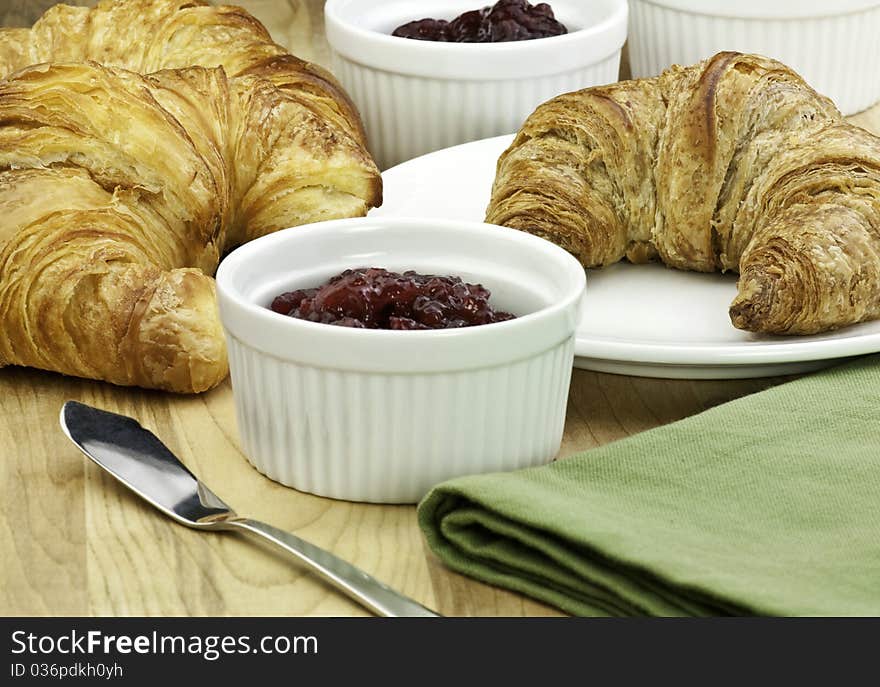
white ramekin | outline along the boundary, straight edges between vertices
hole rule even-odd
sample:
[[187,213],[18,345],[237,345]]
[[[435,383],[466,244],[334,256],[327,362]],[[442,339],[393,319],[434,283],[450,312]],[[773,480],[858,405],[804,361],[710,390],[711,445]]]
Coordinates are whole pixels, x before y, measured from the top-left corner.
[[880,71],[877,67],[880,56],[880,0],[732,0],[631,0],[629,43],[630,62],[634,77],[655,76],[672,64],[692,64],[724,50],[758,53],[779,60],[797,71],[818,91],[832,98],[844,114],[854,114],[880,101]]
[[[220,314],[226,333],[242,451],[259,471],[286,485],[324,496],[357,501],[410,503],[419,500],[435,483],[464,474],[509,470],[547,462],[555,456],[561,441],[573,356],[573,335],[585,285],[584,269],[568,253],[548,242],[519,231],[486,224],[423,219],[361,218],[302,226],[262,237],[236,250],[223,261],[217,274]],[[274,296],[291,289],[315,286],[345,269],[364,266],[452,275],[488,286],[496,306],[522,316],[507,322],[455,330],[405,331],[362,330],[313,323],[276,314],[266,307]]]
[[389,34],[402,23],[427,17],[449,19],[465,11],[492,4],[492,0],[426,0],[417,3],[400,0],[328,0],[325,7],[326,34],[332,51],[334,73],[352,97],[364,119],[369,146],[380,167],[384,169],[411,158],[452,145],[517,131],[529,114],[541,103],[561,93],[618,80],[621,47],[626,39],[627,0],[557,0],[551,3],[558,19],[570,29],[567,35],[528,41],[487,44],[444,43],[396,38]]

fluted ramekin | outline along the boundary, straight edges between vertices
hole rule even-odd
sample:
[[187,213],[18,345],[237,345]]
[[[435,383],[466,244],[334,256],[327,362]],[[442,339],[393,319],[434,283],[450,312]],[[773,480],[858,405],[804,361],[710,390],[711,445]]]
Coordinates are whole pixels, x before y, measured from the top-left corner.
[[365,123],[369,146],[380,167],[384,169],[411,158],[452,145],[517,131],[530,113],[541,103],[561,93],[618,80],[621,47],[626,39],[627,0],[554,0],[551,4],[558,19],[570,29],[567,35],[526,41],[487,44],[429,42],[394,37],[389,34],[402,23],[427,17],[447,19],[491,3],[493,0],[426,0],[417,3],[398,0],[328,0],[325,6],[326,34],[332,50],[333,70],[358,107]]
[[[573,357],[574,330],[585,287],[584,269],[567,252],[546,241],[518,231],[487,224],[422,219],[360,218],[302,226],[262,237],[234,251],[222,263],[216,276],[221,319],[226,333],[239,433],[243,451],[258,470],[283,484],[320,495],[355,501],[408,503],[418,501],[435,483],[464,474],[509,470],[547,462],[555,456],[561,442]],[[495,306],[519,315],[512,321],[452,330],[416,331],[365,330],[319,324],[279,315],[266,308],[274,296],[291,289],[315,286],[345,269],[365,266],[457,276],[489,287]]]
[[880,101],[880,74],[876,66],[880,60],[880,0],[738,0],[631,0],[629,50],[632,72],[635,77],[655,76],[672,64],[690,65],[724,50],[758,53],[779,60],[794,69],[819,92],[831,97],[844,114],[854,114]]

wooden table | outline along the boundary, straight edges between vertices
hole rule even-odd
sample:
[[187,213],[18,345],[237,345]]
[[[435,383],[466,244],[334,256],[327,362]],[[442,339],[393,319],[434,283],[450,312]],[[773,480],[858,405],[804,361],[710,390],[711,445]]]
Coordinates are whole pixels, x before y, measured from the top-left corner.
[[[256,472],[239,451],[230,383],[200,396],[184,397],[66,378],[33,370],[6,368],[0,376],[0,615],[359,615],[365,612],[277,554],[233,535],[199,533],[178,526],[124,490],[81,456],[58,428],[58,412],[64,400],[75,399],[136,417],[166,442],[201,477],[239,511],[295,532],[347,559],[396,588],[446,615],[559,615],[556,610],[519,595],[487,586],[446,570],[427,549],[417,527],[413,507],[356,504],[325,499],[280,486]],[[765,388],[781,380],[673,381],[618,376],[574,370],[561,458],[704,410],[712,406]],[[245,4],[272,29],[276,38],[307,59],[327,64],[321,0],[251,0]],[[40,1],[13,0],[0,10],[0,20],[23,24],[39,13]],[[880,132],[880,106],[855,118],[859,124]]]

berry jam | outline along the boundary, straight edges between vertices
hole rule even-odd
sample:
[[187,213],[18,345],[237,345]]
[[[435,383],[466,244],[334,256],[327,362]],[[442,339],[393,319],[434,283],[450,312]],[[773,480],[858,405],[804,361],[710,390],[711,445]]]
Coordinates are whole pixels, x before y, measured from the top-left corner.
[[489,303],[490,293],[484,286],[465,283],[458,277],[425,275],[410,271],[398,273],[379,268],[360,268],[346,270],[319,287],[283,293],[274,299],[270,307],[273,311],[307,321],[357,328],[401,330],[422,330],[456,328],[487,324],[514,319],[513,314],[494,310]]
[[483,43],[529,40],[566,34],[567,28],[555,19],[552,8],[544,2],[533,6],[526,0],[500,0],[495,5],[464,13],[450,21],[431,19],[424,19],[410,22],[395,29],[392,36],[429,41]]

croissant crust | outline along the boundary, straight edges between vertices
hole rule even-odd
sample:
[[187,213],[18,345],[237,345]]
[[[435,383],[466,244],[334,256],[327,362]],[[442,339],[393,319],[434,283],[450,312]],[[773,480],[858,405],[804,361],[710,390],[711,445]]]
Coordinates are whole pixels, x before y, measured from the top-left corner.
[[525,230],[549,239],[568,249],[587,267],[603,267],[625,258],[637,263],[660,258],[669,267],[706,272],[738,271],[738,293],[729,310],[734,326],[754,332],[809,335],[880,317],[880,139],[844,121],[832,103],[811,89],[796,73],[778,62],[758,56],[727,52],[690,67],[673,67],[657,77],[583,90],[551,99],[531,115],[499,161],[486,221]]
[[279,229],[320,220],[362,215],[381,202],[381,178],[364,145],[363,131],[356,111],[330,74],[287,53],[271,41],[264,28],[242,9],[170,0],[101,1],[94,9],[59,5],[47,11],[31,30],[0,30],[0,123],[0,365],[26,365],[116,383],[185,392],[199,392],[218,384],[228,372],[212,277],[223,254],[240,243]]

